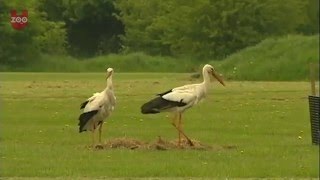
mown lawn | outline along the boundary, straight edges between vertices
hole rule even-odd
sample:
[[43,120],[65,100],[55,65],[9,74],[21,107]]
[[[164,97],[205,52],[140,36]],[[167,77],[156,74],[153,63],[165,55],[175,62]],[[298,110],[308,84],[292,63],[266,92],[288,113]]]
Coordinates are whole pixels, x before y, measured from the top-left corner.
[[[0,125],[1,134],[0,159],[0,177],[58,177],[64,179],[69,178],[144,177],[177,177],[236,178],[256,178],[267,177],[282,178],[286,177],[299,178],[315,178],[319,176],[319,146],[311,145],[309,114],[307,97],[310,91],[309,83],[305,82],[226,82],[227,86],[223,88],[219,83],[214,83],[206,100],[197,106],[184,113],[184,124],[185,132],[191,137],[205,144],[213,146],[232,146],[236,148],[213,150],[135,150],[123,149],[93,150],[86,147],[91,141],[91,133],[78,133],[77,120],[80,112],[79,107],[80,103],[95,92],[102,90],[106,86],[104,73],[0,73],[1,120]],[[165,91],[176,86],[201,81],[190,79],[190,74],[151,73],[115,73],[114,82],[117,99],[117,106],[114,112],[104,125],[102,138],[106,141],[120,137],[128,137],[147,142],[157,141],[158,135],[165,139],[172,140],[177,138],[177,131],[171,126],[168,114],[146,115],[140,114],[140,106],[159,92]]]

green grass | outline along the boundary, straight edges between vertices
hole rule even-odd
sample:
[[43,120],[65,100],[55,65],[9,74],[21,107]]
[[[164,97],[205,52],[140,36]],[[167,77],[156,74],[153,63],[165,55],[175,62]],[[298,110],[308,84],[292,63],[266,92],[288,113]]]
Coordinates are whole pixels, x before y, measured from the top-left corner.
[[[223,87],[217,83],[213,84],[208,96],[204,102],[184,113],[184,125],[186,133],[191,137],[200,141],[205,144],[217,146],[234,145],[238,148],[232,149],[203,151],[199,150],[170,150],[166,151],[117,149],[111,150],[91,150],[85,147],[91,143],[91,133],[78,133],[77,119],[80,112],[79,107],[80,103],[94,92],[99,91],[105,87],[104,73],[0,73],[1,120],[0,177],[27,177],[31,178],[36,177],[84,178],[113,177],[163,177],[173,178],[177,177],[236,178],[260,177],[291,178],[315,178],[319,176],[319,147],[311,145],[310,128],[307,97],[309,93],[309,83],[302,82],[226,82],[227,86]],[[159,92],[164,91],[172,87],[198,81],[189,79],[189,74],[133,73],[115,73],[114,82],[117,99],[117,105],[116,109],[103,128],[103,139],[108,140],[119,137],[129,137],[150,142],[155,141],[159,135],[166,139],[172,140],[177,138],[177,133],[166,116],[168,114],[146,115],[139,114],[139,106]]]
[[[223,60],[223,62],[218,63],[217,69],[218,68],[222,70],[227,78],[235,80],[278,80],[283,81],[306,80],[309,78],[309,63],[314,62],[312,63],[319,64],[319,35],[311,36],[291,35],[278,38],[271,38],[267,39],[253,47],[249,47],[234,54]],[[319,67],[318,69],[318,77],[319,75]],[[212,62],[214,65],[216,62]]]

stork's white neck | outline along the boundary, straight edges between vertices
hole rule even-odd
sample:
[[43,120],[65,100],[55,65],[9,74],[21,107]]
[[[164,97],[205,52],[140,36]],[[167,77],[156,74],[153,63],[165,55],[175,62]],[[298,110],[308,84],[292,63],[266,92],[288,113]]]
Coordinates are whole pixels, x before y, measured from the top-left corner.
[[198,94],[199,92],[198,97],[198,99],[199,101],[205,97],[209,88],[210,82],[210,76],[208,72],[204,69],[203,70],[203,81],[204,82],[200,83]]
[[106,86],[105,91],[109,89],[111,89],[112,91],[113,87],[112,77],[112,73],[109,78],[107,80],[107,88]]
[[210,76],[208,72],[204,69],[203,70],[203,83],[206,87],[209,86],[210,82]]

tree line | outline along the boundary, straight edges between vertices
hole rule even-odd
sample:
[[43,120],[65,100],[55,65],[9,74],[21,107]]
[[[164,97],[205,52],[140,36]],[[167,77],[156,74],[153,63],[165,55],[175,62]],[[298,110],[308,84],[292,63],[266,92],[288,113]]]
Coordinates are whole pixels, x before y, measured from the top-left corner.
[[[279,36],[289,34],[301,34],[310,35],[319,33],[319,0],[289,0],[285,1],[271,0],[174,0],[167,1],[151,0],[34,0],[24,1],[14,0],[10,1],[0,1],[0,66],[22,66],[41,58],[41,54],[58,55],[70,55],[80,59],[112,53],[118,53],[143,52],[147,54],[180,57],[185,56],[206,59],[222,59],[226,56],[239,50],[255,44],[268,37]],[[11,27],[10,20],[10,12],[14,8],[19,13],[24,9],[28,9],[28,26],[22,30],[16,30]]]

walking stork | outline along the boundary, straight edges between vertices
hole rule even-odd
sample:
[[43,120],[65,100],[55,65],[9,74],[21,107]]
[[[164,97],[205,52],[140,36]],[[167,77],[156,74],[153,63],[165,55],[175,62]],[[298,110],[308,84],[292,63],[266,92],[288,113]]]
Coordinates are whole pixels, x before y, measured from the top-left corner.
[[95,144],[95,137],[94,133],[97,127],[99,126],[99,143],[101,143],[101,132],[103,124],[105,119],[110,116],[111,112],[114,110],[116,98],[114,95],[113,89],[112,78],[114,71],[112,68],[108,68],[106,73],[107,85],[105,89],[102,92],[98,93],[94,93],[94,95],[86,100],[86,101],[82,103],[80,109],[84,109],[82,114],[79,117],[79,133],[83,132],[84,131],[92,131],[92,134],[93,148]]
[[212,66],[207,63],[203,68],[203,82],[198,84],[192,84],[186,85],[179,87],[174,88],[163,93],[157,94],[159,96],[142,105],[141,110],[142,114],[153,114],[162,112],[166,111],[173,112],[174,116],[172,124],[178,131],[179,138],[178,143],[179,147],[181,143],[181,133],[185,137],[190,145],[193,146],[192,141],[186,135],[182,129],[181,123],[182,121],[182,113],[187,109],[198,103],[200,101],[206,96],[208,88],[213,77],[217,79],[223,86],[225,86],[224,82],[220,76],[216,72]]

